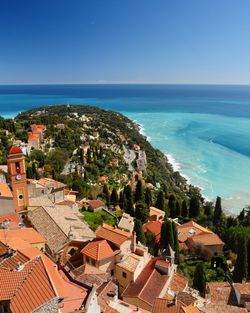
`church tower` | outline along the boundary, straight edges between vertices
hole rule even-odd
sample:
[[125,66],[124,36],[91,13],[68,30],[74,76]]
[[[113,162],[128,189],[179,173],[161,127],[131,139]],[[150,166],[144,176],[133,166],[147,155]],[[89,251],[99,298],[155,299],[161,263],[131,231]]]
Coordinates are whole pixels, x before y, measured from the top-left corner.
[[7,161],[8,167],[8,171],[10,178],[10,182],[13,194],[14,199],[14,203],[16,212],[19,212],[27,209],[28,203],[28,190],[26,177],[25,166],[24,156],[21,149],[17,146],[14,145],[9,149]]

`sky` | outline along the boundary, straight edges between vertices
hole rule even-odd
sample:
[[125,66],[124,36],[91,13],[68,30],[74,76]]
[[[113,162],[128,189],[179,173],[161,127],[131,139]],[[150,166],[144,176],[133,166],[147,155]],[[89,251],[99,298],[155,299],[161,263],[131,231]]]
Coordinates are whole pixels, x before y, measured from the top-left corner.
[[250,0],[41,0],[0,0],[0,84],[79,83],[204,83],[227,84],[250,84]]

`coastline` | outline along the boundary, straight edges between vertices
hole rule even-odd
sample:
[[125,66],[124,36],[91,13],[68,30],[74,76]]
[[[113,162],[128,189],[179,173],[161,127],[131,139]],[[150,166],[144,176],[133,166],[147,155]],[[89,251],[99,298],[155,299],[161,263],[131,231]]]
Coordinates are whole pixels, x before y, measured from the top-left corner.
[[[213,202],[216,200],[210,198],[203,193],[204,189],[203,187],[195,185],[192,184],[192,182],[191,178],[184,174],[181,170],[181,165],[180,163],[176,161],[175,157],[169,153],[165,153],[165,155],[168,161],[171,165],[174,171],[179,172],[181,176],[185,179],[188,185],[192,185],[200,189],[201,194],[205,201],[209,202]],[[146,134],[144,125],[140,123],[136,120],[134,119],[133,121],[138,127],[140,134],[147,138],[145,139],[150,142],[151,138],[151,137]],[[152,145],[152,142],[151,143]]]

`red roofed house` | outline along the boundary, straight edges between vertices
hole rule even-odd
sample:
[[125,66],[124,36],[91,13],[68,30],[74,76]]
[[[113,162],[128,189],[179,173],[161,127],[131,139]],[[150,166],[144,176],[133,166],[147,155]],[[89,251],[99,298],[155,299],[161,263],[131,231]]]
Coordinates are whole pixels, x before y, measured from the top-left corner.
[[116,259],[115,258],[116,255],[120,253],[120,250],[106,240],[102,239],[98,239],[90,242],[80,251],[83,255],[83,261],[85,264],[89,264],[99,269],[104,272],[109,272],[113,275],[114,268]]
[[106,224],[101,225],[96,231],[96,237],[101,239],[105,239],[106,240],[120,250],[121,255],[124,255],[134,249],[135,245],[135,239],[133,235],[131,233],[118,229]]
[[[1,259],[0,268],[0,306],[1,312],[21,313],[40,312],[58,312],[58,310],[63,313],[72,312],[83,308],[88,295],[88,290],[70,281],[62,271],[58,271],[57,267],[49,258],[44,255],[36,248],[27,248],[22,251],[12,250],[7,246],[1,243],[0,248]],[[27,256],[26,251],[33,250],[33,257]]]
[[84,205],[85,209],[92,212],[96,212],[101,210],[105,208],[106,208],[106,207],[103,201],[96,199],[98,200],[89,200],[84,203]]
[[130,284],[125,290],[122,295],[124,301],[150,311],[152,310],[153,304],[156,298],[163,297],[166,293],[172,276],[174,272],[174,265],[169,262],[163,261],[159,257],[155,257],[149,262],[135,281]]
[[203,227],[192,221],[187,222],[187,223],[177,226],[178,236],[179,241],[181,246],[187,246],[185,247],[192,251],[198,250],[202,251],[207,254],[211,255],[219,254],[217,255],[223,254],[224,243],[219,237],[219,236],[214,233],[209,229]]

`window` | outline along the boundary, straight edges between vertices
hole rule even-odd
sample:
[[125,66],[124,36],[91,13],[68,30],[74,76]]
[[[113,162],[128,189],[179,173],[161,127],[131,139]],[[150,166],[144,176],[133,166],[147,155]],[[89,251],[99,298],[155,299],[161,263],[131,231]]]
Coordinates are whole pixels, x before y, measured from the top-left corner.
[[90,263],[90,261],[89,257],[86,256],[86,263]]
[[18,162],[15,163],[16,171],[18,173],[20,173],[20,163]]
[[123,272],[122,271],[122,276],[123,278],[127,278],[127,273]]
[[19,199],[23,199],[23,195],[19,195]]
[[96,266],[96,261],[92,259],[91,260],[91,265]]

